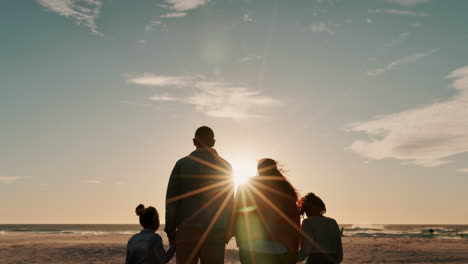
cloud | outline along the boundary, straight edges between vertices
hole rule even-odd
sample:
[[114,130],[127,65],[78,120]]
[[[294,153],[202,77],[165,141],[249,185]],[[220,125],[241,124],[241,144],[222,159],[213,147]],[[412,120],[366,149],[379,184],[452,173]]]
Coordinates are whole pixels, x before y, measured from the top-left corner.
[[154,27],[158,26],[156,25],[160,25],[163,23],[159,20],[153,20],[151,21],[146,25],[144,30],[146,31],[150,31],[154,29]]
[[456,171],[459,171],[457,172],[468,173],[468,168],[461,168]]
[[411,33],[409,32],[404,32],[400,34],[395,38],[394,38],[390,41],[384,44],[385,47],[392,47],[405,41],[411,36]]
[[159,16],[162,18],[172,18],[183,17],[187,15],[187,11],[197,8],[209,2],[209,0],[165,0],[163,4],[161,4],[161,6],[169,10],[173,11],[173,12],[163,15]]
[[184,17],[188,14],[185,12],[173,12],[159,16],[162,18],[177,18]]
[[408,6],[412,6],[420,4],[426,3],[430,0],[387,0],[387,2],[401,4],[399,5]]
[[101,182],[97,180],[88,180],[86,181],[85,182],[85,183],[92,184],[100,184]]
[[368,71],[367,74],[370,76],[376,76],[387,72],[395,69],[403,65],[416,62],[417,61],[433,54],[439,51],[439,49],[432,49],[432,50],[425,52],[417,53],[413,55],[401,58],[390,63],[386,66],[382,68],[378,68],[373,70]]
[[369,24],[372,24],[373,22],[374,21],[370,18],[366,18],[366,22]]
[[163,6],[171,10],[180,11],[185,11],[189,10],[194,9],[207,3],[208,3],[208,0],[166,0],[164,5]]
[[243,21],[246,22],[254,22],[254,21],[253,17],[252,12],[248,11],[244,13],[243,17]]
[[238,61],[241,63],[245,63],[250,62],[255,60],[259,60],[263,57],[262,56],[253,54],[250,54],[246,56],[239,59]]
[[22,177],[5,176],[0,176],[0,182],[1,182],[5,184],[9,184],[20,179],[22,179]]
[[367,12],[372,13],[382,13],[394,15],[413,16],[425,17],[430,15],[429,14],[424,12],[416,12],[408,10],[392,9],[376,9],[374,10],[370,10]]
[[315,24],[311,24],[309,27],[311,31],[316,32],[325,32],[331,35],[334,35],[335,33],[328,24],[321,22],[322,23]]
[[170,96],[168,93],[164,93],[166,94],[157,94],[150,97],[149,99],[155,101],[178,101],[179,99],[175,97]]
[[225,81],[213,80],[207,80],[207,78],[198,75],[170,76],[157,75],[146,73],[140,76],[132,77],[127,75],[127,82],[140,85],[171,88],[172,87],[186,88],[181,90],[189,94],[181,97],[176,97],[172,96],[168,93],[152,95],[149,99],[153,101],[157,101],[176,102],[184,104],[192,105],[196,111],[212,117],[238,119],[254,118],[265,117],[262,113],[263,108],[281,104],[279,100],[263,95],[260,91],[252,89],[244,85],[237,85]]
[[[141,75],[128,78],[126,82],[146,86],[157,86],[161,87],[168,86],[185,86],[193,80],[194,76],[173,76],[155,75],[151,73],[144,73]],[[130,75],[124,75],[125,77]]]
[[261,95],[260,91],[256,91],[242,86],[236,86],[223,82],[215,82],[205,81],[194,84],[197,89],[192,96],[189,96],[184,102],[194,105],[197,112],[200,112],[213,117],[239,119],[264,117],[263,115],[253,112],[254,108],[264,106],[279,104],[279,101],[270,97]]
[[67,18],[74,22],[78,25],[82,25],[86,27],[93,33],[97,35],[104,35],[97,30],[96,20],[99,15],[100,9],[103,5],[102,1],[96,0],[38,0],[39,4],[44,7],[51,11]]
[[379,117],[369,121],[353,123],[347,126],[349,131],[364,132],[369,138],[365,140],[357,140],[353,142],[349,149],[367,158],[377,160],[391,158],[399,160],[406,164],[414,164],[419,166],[430,167],[442,165],[451,162],[448,158],[454,155],[468,152],[468,120],[467,116],[468,110],[468,66],[453,71],[447,78],[454,79],[452,86],[457,92],[455,96],[447,100]]

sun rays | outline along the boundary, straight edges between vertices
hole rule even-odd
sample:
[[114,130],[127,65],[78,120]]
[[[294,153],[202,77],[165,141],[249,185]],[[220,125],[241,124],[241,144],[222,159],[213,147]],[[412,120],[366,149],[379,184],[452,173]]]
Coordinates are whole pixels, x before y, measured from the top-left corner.
[[[267,185],[267,181],[271,181],[282,180],[283,177],[273,176],[260,176],[254,180],[249,179],[257,174],[255,163],[251,163],[243,159],[238,159],[233,162],[233,170],[231,171],[228,166],[216,164],[191,156],[189,158],[203,165],[212,168],[220,174],[204,175],[186,175],[185,178],[192,178],[213,180],[216,182],[167,199],[167,203],[171,203],[207,192],[212,192],[213,196],[202,206],[194,211],[186,220],[190,220],[206,210],[215,210],[214,216],[204,230],[200,239],[194,247],[189,259],[189,263],[195,260],[197,253],[214,227],[221,215],[226,209],[230,202],[233,209],[228,208],[232,213],[230,220],[229,234],[235,229],[234,224],[237,215],[242,218],[245,224],[245,228],[247,239],[250,242],[252,234],[258,231],[252,221],[265,227],[265,237],[274,237],[275,230],[270,229],[267,221],[270,221],[259,206],[259,202],[266,204],[268,208],[275,212],[281,219],[303,238],[320,250],[317,244],[301,229],[300,224],[293,220],[269,198],[276,196],[284,199],[294,199],[290,195],[272,187]],[[251,219],[253,211],[257,211],[257,218]],[[252,244],[248,243],[248,247],[252,252]],[[240,185],[245,186],[238,192],[237,191]],[[229,239],[231,235],[227,235]]]
[[254,159],[250,160],[243,158],[237,158],[232,160],[233,170],[233,174],[234,182],[236,190],[237,190],[239,186],[248,182],[249,178],[255,176],[257,171],[256,167],[256,163]]

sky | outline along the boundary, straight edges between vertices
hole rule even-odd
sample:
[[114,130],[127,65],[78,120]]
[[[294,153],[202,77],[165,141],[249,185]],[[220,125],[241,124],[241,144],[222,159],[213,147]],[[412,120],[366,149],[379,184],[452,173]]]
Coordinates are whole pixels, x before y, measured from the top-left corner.
[[215,131],[217,152],[234,165],[234,171],[255,174],[256,160],[267,157],[278,160],[287,172],[287,176],[302,196],[311,191],[324,199],[328,214],[342,224],[468,224],[468,30],[467,1],[451,0],[168,0],[42,0],[2,1],[0,11],[0,189],[0,223],[139,223],[133,209],[140,203],[155,206],[164,216],[164,199],[169,175],[176,161],[193,151],[192,137],[197,126],[208,125]]

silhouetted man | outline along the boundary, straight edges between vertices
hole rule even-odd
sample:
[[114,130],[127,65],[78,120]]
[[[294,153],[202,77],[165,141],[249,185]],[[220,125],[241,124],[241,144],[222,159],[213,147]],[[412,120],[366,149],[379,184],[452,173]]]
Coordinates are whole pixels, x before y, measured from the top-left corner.
[[219,156],[213,147],[215,143],[214,133],[210,127],[202,126],[196,130],[193,142],[196,148],[190,155],[179,160],[176,164],[170,176],[166,197],[166,220],[165,231],[169,238],[171,245],[176,245],[176,254],[177,264],[186,264],[197,263],[199,258],[202,264],[224,263],[225,244],[228,238],[228,231],[233,205],[234,190],[231,165]]

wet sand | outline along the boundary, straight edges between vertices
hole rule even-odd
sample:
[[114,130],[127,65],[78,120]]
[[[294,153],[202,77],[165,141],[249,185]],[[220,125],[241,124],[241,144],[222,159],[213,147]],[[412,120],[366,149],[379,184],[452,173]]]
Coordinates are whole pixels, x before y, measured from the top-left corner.
[[[114,234],[104,235],[53,234],[29,234],[5,233],[0,235],[0,263],[4,264],[17,263],[45,263],[49,264],[64,263],[125,263],[126,245],[127,241],[131,235],[118,235]],[[355,264],[366,263],[411,263],[415,264],[430,263],[468,263],[468,240],[435,239],[421,238],[379,238],[343,237],[345,259],[343,263]],[[226,251],[226,263],[239,263],[235,243],[231,240]],[[176,263],[174,259],[169,263]]]

